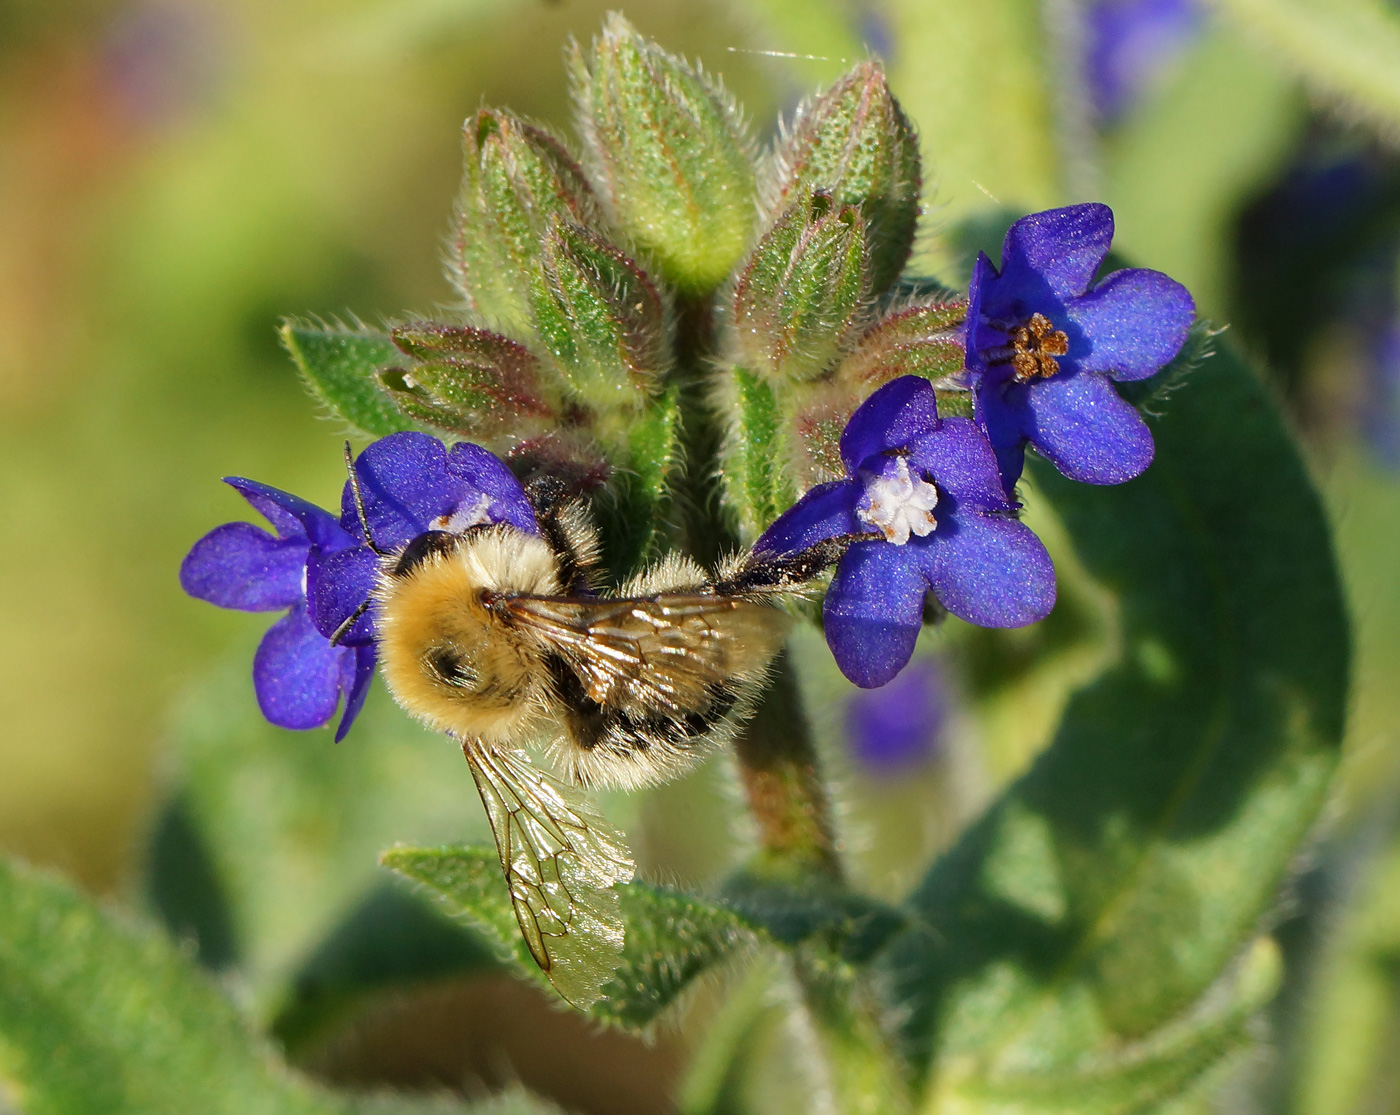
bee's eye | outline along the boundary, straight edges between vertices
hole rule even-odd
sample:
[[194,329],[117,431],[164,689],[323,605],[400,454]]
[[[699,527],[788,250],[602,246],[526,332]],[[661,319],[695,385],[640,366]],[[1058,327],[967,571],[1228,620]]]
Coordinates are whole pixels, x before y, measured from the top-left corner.
[[424,667],[433,678],[445,684],[459,688],[473,688],[479,679],[478,673],[460,654],[446,647],[433,647],[425,654],[423,660]]

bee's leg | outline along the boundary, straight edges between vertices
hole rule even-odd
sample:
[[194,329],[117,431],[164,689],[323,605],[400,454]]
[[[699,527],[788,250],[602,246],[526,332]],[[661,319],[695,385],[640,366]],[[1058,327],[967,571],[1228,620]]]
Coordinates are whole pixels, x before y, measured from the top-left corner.
[[826,568],[837,563],[852,544],[884,538],[880,532],[872,532],[839,536],[823,540],[806,549],[791,553],[750,552],[713,584],[714,590],[723,595],[742,595],[748,593],[799,588],[815,579]]
[[558,477],[545,472],[526,483],[526,493],[546,540],[556,555],[560,583],[569,591],[593,588],[592,576],[599,562],[599,540],[585,503],[568,484]]

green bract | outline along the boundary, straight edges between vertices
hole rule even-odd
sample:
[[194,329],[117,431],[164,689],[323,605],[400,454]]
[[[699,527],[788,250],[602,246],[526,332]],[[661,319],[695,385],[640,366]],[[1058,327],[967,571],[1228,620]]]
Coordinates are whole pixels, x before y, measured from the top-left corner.
[[792,204],[760,240],[742,268],[735,286],[732,323],[738,359],[744,366],[779,381],[812,379],[829,368],[861,311],[867,278],[864,235],[859,211],[855,206],[834,207],[828,194],[818,193]]
[[751,145],[740,112],[718,82],[639,35],[621,15],[613,13],[587,56],[576,43],[570,50],[580,131],[585,141],[586,163],[620,231],[654,260],[662,275],[686,295],[706,295],[725,279],[747,245],[753,229],[755,182]]
[[883,293],[896,281],[910,254],[920,209],[921,177],[918,144],[912,126],[890,92],[880,63],[872,61],[860,64],[828,90],[800,108],[785,138],[776,146],[772,158],[774,167],[764,185],[770,210],[778,211],[812,189],[829,191],[836,205],[857,205],[866,220],[870,257],[869,287],[875,293]]
[[552,219],[587,223],[595,218],[595,203],[587,181],[562,144],[543,130],[502,111],[482,110],[464,127],[464,175],[456,206],[456,226],[450,241],[449,274],[469,307],[480,320],[526,337],[532,325],[531,288],[536,273],[540,242]]

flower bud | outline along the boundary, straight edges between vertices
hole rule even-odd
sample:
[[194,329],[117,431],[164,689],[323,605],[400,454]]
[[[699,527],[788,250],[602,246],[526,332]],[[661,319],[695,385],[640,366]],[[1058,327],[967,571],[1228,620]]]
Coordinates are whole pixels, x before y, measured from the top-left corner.
[[960,375],[963,369],[965,353],[963,329],[967,308],[966,300],[911,305],[890,315],[866,332],[838,369],[836,379],[863,397],[890,380],[906,375],[918,375],[940,385]]
[[596,203],[586,179],[561,143],[549,134],[501,110],[481,110],[464,128],[464,176],[457,202],[455,225],[450,244],[449,275],[468,303],[484,320],[514,331],[528,332],[531,319],[529,297],[531,279],[536,271],[540,243],[552,219],[559,217],[584,224],[595,218]]
[[567,222],[555,223],[543,240],[539,274],[531,294],[535,331],[561,377],[584,404],[604,410],[630,409],[640,405],[658,389],[669,359],[663,303],[651,280],[624,252],[584,227]]
[[829,191],[836,205],[858,205],[867,225],[872,293],[881,295],[897,279],[911,251],[920,207],[921,178],[918,145],[912,126],[890,92],[879,62],[862,62],[820,96],[800,108],[788,134],[774,152],[775,180],[767,184],[769,211],[777,213],[814,188]]
[[755,184],[751,146],[740,112],[718,82],[639,35],[619,13],[610,14],[588,57],[574,43],[571,60],[580,135],[584,137],[588,170],[605,195],[617,227],[654,260],[659,274],[678,289],[693,296],[708,293],[727,277],[747,246],[753,229]]
[[820,375],[835,362],[863,307],[866,293],[864,225],[855,206],[833,207],[828,195],[819,193],[790,207],[758,242],[742,270],[734,290],[733,317],[738,362],[757,373],[781,381],[807,380]]
[[522,346],[502,336],[477,328],[412,322],[395,328],[391,335],[396,346],[414,361],[409,365],[389,368],[380,374],[380,381],[404,414],[465,437],[489,438],[505,433],[528,438],[556,423],[559,408],[542,390],[537,358]]

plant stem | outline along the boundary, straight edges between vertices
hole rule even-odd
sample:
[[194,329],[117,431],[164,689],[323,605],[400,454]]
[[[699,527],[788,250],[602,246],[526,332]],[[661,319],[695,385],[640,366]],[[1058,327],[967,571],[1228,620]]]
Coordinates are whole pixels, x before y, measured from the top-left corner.
[[736,738],[736,752],[749,810],[758,825],[761,852],[757,866],[765,874],[797,875],[816,873],[839,879],[841,872],[831,820],[829,802],[791,664],[784,651],[775,662],[772,679],[754,716]]
[[[761,851],[756,866],[765,873],[800,875],[814,872],[838,879],[841,873],[830,816],[830,806],[791,664],[784,653],[775,662],[771,679],[754,716],[736,738],[736,751],[749,810],[758,826]],[[710,569],[719,557],[740,547],[738,533],[722,502],[720,453],[723,431],[707,391],[717,355],[713,299],[679,301],[676,308],[677,382],[681,385],[686,473],[679,486],[678,504],[685,550]]]

